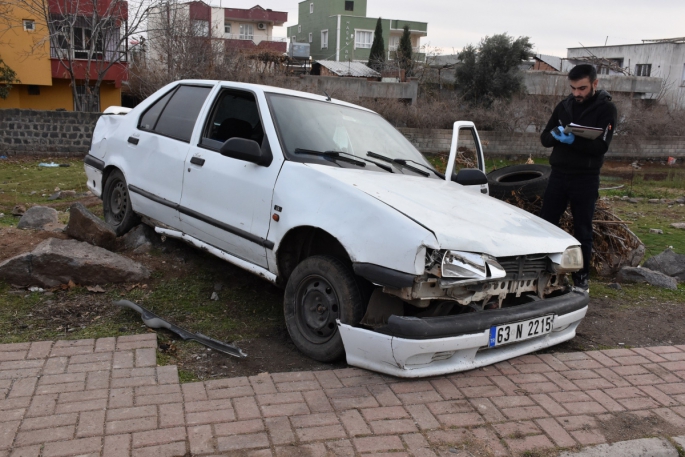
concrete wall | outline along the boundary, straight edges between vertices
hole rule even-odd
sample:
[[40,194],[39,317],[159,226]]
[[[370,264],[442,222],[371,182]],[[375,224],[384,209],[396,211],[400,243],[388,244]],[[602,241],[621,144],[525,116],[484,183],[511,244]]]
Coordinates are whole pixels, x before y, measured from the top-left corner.
[[[659,158],[672,157],[685,158],[685,137],[625,137],[615,136],[606,156],[619,159],[630,158]],[[485,157],[500,157],[512,155],[542,157],[548,156],[552,150],[542,147],[538,134],[526,133],[525,134],[494,131],[479,131]],[[401,128],[399,129],[422,153],[447,153],[450,149],[452,130],[432,130]],[[463,145],[467,147],[473,147],[473,142],[466,141]]]
[[[598,75],[598,88],[606,90],[610,93],[624,93],[656,95],[661,89],[663,79],[659,77],[646,77],[611,75]],[[554,71],[526,71],[524,74],[524,82],[528,94],[562,96],[569,94],[570,90],[567,73],[562,73]]]
[[[0,111],[0,155],[85,155],[88,151],[93,127],[100,115],[99,113],[86,113],[9,109]],[[617,158],[657,158],[672,157],[685,158],[685,137],[617,137],[613,140],[607,156]],[[552,150],[541,147],[538,134],[513,134],[506,132],[479,131],[486,157],[521,156],[547,156]],[[452,135],[452,130],[432,130],[401,128],[399,129],[422,153],[445,153],[449,152]],[[346,80],[356,81],[352,78],[317,78],[322,79]],[[473,143],[459,141],[462,146],[473,147]],[[386,87],[392,84],[381,84]]]
[[389,83],[369,81],[363,78],[315,76],[306,75],[300,78],[298,83],[293,85],[291,89],[306,91],[321,94],[325,91],[332,97],[337,98],[341,98],[347,95],[354,95],[365,98],[382,98],[411,100],[414,104],[418,95],[418,81],[412,81],[405,83]]
[[591,55],[602,58],[615,59],[623,59],[623,67],[628,69],[631,73],[635,73],[635,66],[639,64],[652,64],[650,76],[664,79],[666,90],[665,100],[670,106],[675,107],[685,108],[685,43],[648,43],[644,44],[638,44],[581,48],[569,48],[566,56],[570,59],[581,57],[586,57]]
[[88,151],[92,134],[92,130],[101,113],[91,113],[56,111],[44,111],[7,109],[0,111],[0,155],[34,155],[39,156],[52,155],[85,155]]

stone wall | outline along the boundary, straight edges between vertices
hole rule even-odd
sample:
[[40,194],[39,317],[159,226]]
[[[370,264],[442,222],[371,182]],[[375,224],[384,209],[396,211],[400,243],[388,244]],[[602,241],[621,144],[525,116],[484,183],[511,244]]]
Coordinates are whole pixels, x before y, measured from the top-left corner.
[[[86,113],[6,109],[0,111],[0,155],[34,155],[38,156],[75,155],[84,155],[88,152],[93,128],[101,113]],[[685,137],[625,137],[615,136],[607,156],[619,159],[631,159],[664,158],[668,157],[685,158]],[[551,150],[541,147],[538,134],[525,134],[494,131],[479,131],[485,155],[489,157],[501,157],[514,155],[539,157],[548,156]],[[422,153],[445,153],[449,151],[452,137],[452,130],[434,130],[401,128],[399,129]],[[462,145],[473,148],[473,143],[466,141]]]
[[44,111],[13,109],[2,109],[0,113],[0,155],[34,155],[38,156],[84,155],[88,152],[93,128],[101,113],[85,113],[61,111]]
[[[668,157],[685,158],[685,137],[627,137],[615,136],[612,141],[607,156],[618,159],[631,159],[664,158]],[[544,148],[540,143],[539,134],[528,133],[524,134],[495,131],[478,131],[485,155],[492,157],[499,157],[512,155],[542,157],[551,154],[551,149]],[[444,153],[449,152],[452,138],[452,130],[434,130],[401,128],[399,129],[422,153]],[[473,147],[473,141],[466,141],[459,144],[468,147]]]

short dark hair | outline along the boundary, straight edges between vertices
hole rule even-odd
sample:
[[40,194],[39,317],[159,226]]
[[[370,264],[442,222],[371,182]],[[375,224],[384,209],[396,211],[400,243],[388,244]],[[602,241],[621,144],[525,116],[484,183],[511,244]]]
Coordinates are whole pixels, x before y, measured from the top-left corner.
[[582,79],[588,77],[591,83],[597,79],[597,72],[594,66],[589,64],[581,64],[574,67],[569,71],[568,78],[571,81],[577,81]]

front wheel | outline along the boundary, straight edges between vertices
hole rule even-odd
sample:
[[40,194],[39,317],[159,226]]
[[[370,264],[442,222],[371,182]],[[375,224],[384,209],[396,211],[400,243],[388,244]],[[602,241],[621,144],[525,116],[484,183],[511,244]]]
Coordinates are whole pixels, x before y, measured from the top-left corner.
[[312,256],[301,262],[292,273],[286,286],[284,297],[284,310],[286,325],[291,338],[298,349],[310,358],[322,362],[332,362],[344,357],[344,346],[336,322],[338,318],[344,324],[357,325],[363,317],[364,308],[361,294],[354,274],[344,263],[335,258],[327,256]]
[[117,236],[121,236],[126,233],[138,223],[138,217],[133,211],[127,184],[122,172],[117,169],[110,174],[105,185],[103,195],[103,210],[105,218],[105,222],[113,229]]

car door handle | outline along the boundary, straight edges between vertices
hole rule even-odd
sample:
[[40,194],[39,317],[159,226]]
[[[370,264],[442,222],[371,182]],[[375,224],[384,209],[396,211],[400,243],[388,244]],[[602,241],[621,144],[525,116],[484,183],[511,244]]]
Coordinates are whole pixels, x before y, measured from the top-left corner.
[[138,145],[140,139],[132,136],[128,138],[128,142],[134,145]]
[[200,166],[200,167],[204,165],[205,161],[206,160],[199,157],[192,157],[190,161],[190,163]]

